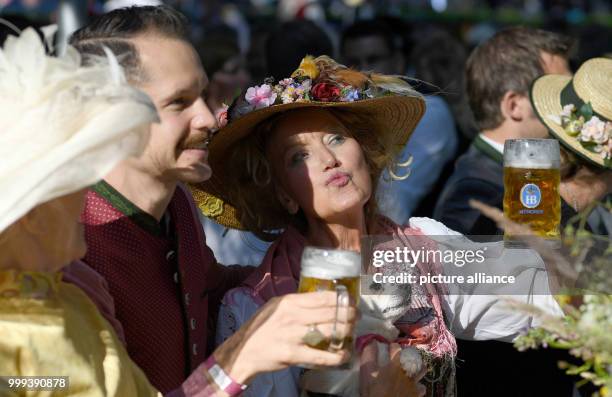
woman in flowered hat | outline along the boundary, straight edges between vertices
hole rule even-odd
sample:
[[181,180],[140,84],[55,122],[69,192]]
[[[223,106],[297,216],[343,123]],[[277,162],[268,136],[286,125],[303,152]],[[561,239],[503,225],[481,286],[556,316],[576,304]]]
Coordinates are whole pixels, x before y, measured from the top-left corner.
[[[531,98],[535,111],[554,137],[561,142],[561,173],[560,194],[563,199],[576,213],[589,208],[593,211],[588,215],[586,227],[596,234],[607,235],[612,234],[612,215],[609,209],[599,204],[612,194],[612,98],[610,94],[612,90],[612,59],[595,58],[585,62],[577,71],[574,76],[551,75],[543,76],[535,81],[531,89]],[[564,215],[562,219],[568,220],[572,216]]]
[[[357,72],[338,64],[327,56],[305,58],[292,76],[275,82],[271,79],[246,91],[229,107],[227,124],[212,141],[210,160],[215,176],[209,183],[193,187],[194,195],[205,214],[228,226],[245,228],[268,240],[274,240],[261,265],[242,287],[231,291],[225,297],[218,324],[218,342],[229,336],[265,302],[273,297],[297,291],[300,272],[300,259],[304,246],[309,245],[361,251],[361,237],[367,235],[391,236],[396,246],[436,247],[428,235],[459,235],[436,221],[425,218],[412,218],[409,225],[397,225],[377,213],[375,190],[380,174],[386,170],[391,179],[404,178],[407,162],[397,163],[395,157],[403,147],[424,112],[424,100],[405,81],[397,77]],[[358,330],[358,346],[365,356],[381,346],[370,342],[399,343],[404,347],[417,347],[422,354],[429,370],[425,381],[430,396],[454,396],[454,363],[456,344],[452,331],[468,338],[495,339],[511,339],[532,321],[525,315],[503,313],[493,296],[448,296],[439,284],[425,283],[395,289],[391,295],[374,297],[362,296],[364,316],[377,317],[380,327]],[[299,383],[309,392],[353,396],[360,395],[358,382],[347,382],[345,377],[355,376],[355,372],[323,374],[308,372],[300,379],[300,368],[292,368],[256,378],[245,395],[290,397],[299,395]],[[417,274],[440,272],[439,263],[422,261],[416,267],[403,270]],[[542,296],[541,304],[560,314],[552,297]],[[414,375],[418,370],[413,369],[406,372]]]

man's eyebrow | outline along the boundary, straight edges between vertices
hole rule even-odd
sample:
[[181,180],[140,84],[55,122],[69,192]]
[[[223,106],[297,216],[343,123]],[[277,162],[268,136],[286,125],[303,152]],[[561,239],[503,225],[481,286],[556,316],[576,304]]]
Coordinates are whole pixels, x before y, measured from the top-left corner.
[[182,88],[184,89],[178,89],[173,91],[169,94],[164,97],[168,99],[184,95],[190,93],[191,90]]
[[[186,95],[192,95],[196,92],[195,89],[191,88],[180,88],[173,91],[169,94],[165,96],[164,97],[164,101],[167,101],[174,98]],[[199,96],[207,94],[208,89],[208,85],[207,83],[203,90],[197,94],[201,95]]]

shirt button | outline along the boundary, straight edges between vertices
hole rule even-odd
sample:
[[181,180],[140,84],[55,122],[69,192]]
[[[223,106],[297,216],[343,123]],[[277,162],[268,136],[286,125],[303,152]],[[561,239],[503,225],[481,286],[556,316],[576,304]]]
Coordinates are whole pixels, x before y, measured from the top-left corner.
[[179,277],[178,272],[175,272],[174,275],[174,282],[178,284],[179,282]]
[[185,305],[189,305],[190,299],[189,293],[185,293],[184,300],[185,298]]
[[194,356],[197,355],[197,344],[194,343],[192,346],[192,351]]
[[175,257],[176,254],[174,250],[171,250],[167,252],[166,256],[166,260],[168,261],[172,261]]
[[190,321],[191,325],[191,329],[194,330],[195,330],[196,326],[196,320],[193,318],[192,317]]

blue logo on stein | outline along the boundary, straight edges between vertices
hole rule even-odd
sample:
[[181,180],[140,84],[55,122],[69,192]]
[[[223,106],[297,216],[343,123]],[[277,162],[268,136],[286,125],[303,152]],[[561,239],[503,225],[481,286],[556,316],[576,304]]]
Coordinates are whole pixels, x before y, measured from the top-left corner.
[[520,192],[520,200],[523,206],[527,208],[535,208],[540,204],[541,200],[541,193],[540,189],[537,185],[533,184],[525,184],[522,188]]

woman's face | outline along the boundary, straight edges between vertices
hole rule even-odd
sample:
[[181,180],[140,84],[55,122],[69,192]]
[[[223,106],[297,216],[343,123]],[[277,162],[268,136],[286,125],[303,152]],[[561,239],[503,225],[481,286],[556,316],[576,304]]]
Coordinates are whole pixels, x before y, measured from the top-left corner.
[[278,197],[289,211],[294,214],[300,207],[309,219],[320,219],[330,222],[343,222],[356,211],[363,211],[364,206],[370,198],[372,187],[368,166],[360,145],[355,139],[350,136],[345,126],[329,112],[323,109],[305,109],[294,111],[279,120],[267,145],[267,155],[272,166]]

